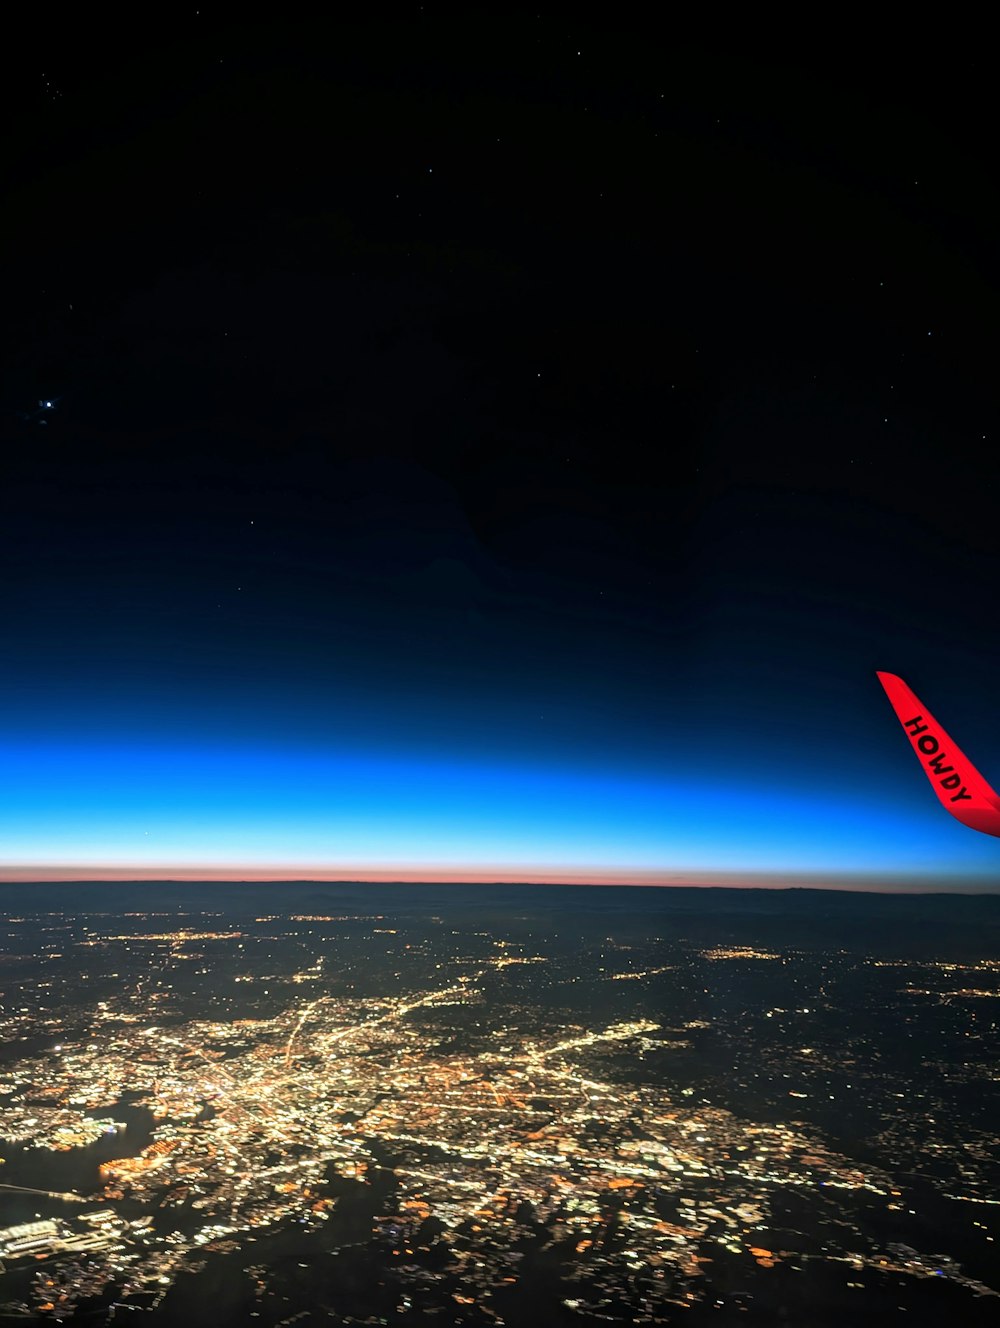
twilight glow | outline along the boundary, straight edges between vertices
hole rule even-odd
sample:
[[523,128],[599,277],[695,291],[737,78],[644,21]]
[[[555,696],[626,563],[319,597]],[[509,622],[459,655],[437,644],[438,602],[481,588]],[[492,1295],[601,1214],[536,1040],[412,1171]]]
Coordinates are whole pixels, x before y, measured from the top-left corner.
[[0,692],[0,878],[278,878],[819,885],[859,889],[1000,890],[1000,842],[957,823],[934,797],[875,675],[894,671],[933,709],[986,780],[1000,785],[1000,724],[993,717],[1000,649],[993,242],[990,142],[975,146],[961,98],[938,98],[930,133],[921,97],[882,90],[855,123],[830,97],[862,105],[841,56],[806,87],[798,54],[785,82],[769,46],[763,75],[748,47],[670,41],[668,52],[633,38],[600,73],[608,26],[584,40],[536,13],[506,41],[495,23],[484,41],[419,12],[394,47],[389,24],[374,22],[371,69],[354,37],[284,45],[271,28],[205,18],[115,82],[105,42],[92,77],[63,32],[74,89],[60,105],[26,65],[15,106],[3,288],[8,325],[0,396],[3,682]]
[[706,771],[697,779],[471,759],[443,753],[283,750],[265,745],[172,743],[163,737],[151,742],[24,741],[8,752],[1,794],[2,879],[132,878],[304,878],[564,881],[586,883],[839,885],[860,888],[920,887],[932,860],[939,889],[948,870],[972,887],[988,880],[995,847],[924,804],[874,807],[860,798],[817,796],[806,787],[755,785]]

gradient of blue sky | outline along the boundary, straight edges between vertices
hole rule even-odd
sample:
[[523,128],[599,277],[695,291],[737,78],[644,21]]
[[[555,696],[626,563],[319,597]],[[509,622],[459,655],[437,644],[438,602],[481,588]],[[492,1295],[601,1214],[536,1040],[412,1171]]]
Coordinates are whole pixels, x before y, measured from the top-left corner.
[[0,873],[173,871],[682,878],[758,874],[1000,888],[1000,843],[959,826],[939,806],[874,676],[879,668],[902,675],[988,779],[1000,780],[1000,730],[990,713],[1000,669],[995,240],[998,221],[989,83],[967,78],[958,39],[932,103],[914,51],[892,61],[848,30],[789,58],[718,23],[704,43],[576,17],[572,44],[558,15],[512,13],[499,24],[414,13],[400,25],[336,10],[303,29],[208,13],[126,62],[83,9],[41,39],[65,101],[47,102],[30,64],[9,70],[11,160],[0,372],[0,622]]
[[[636,873],[638,878],[714,872],[737,883],[743,873],[864,873],[873,879],[934,876],[942,887],[979,886],[993,881],[1000,844],[956,824],[941,811],[885,706],[872,759],[858,767],[835,724],[796,751],[789,734],[747,743],[747,733],[706,730],[700,751],[692,718],[651,741],[649,734],[604,750],[533,740],[475,751],[453,731],[450,740],[431,742],[412,728],[407,740],[359,741],[363,718],[353,706],[356,731],[338,739],[330,729],[308,735],[302,722],[281,742],[273,732],[227,729],[222,702],[211,717],[207,707],[186,728],[132,712],[130,728],[16,734],[8,741],[0,779],[0,876],[37,868],[39,876],[104,867],[164,876],[171,867],[211,871],[253,869],[363,877],[367,871],[435,876],[443,871],[491,875]],[[447,709],[439,700],[435,718],[447,738]]]

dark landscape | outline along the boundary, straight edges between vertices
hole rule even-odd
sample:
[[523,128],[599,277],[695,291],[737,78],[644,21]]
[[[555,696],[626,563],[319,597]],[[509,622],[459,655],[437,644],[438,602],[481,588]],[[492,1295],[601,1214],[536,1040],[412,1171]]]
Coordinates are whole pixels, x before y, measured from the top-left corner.
[[2,886],[0,1070],[4,1137],[0,1213],[5,1317],[103,1324],[143,1307],[150,1323],[528,1324],[827,1324],[995,1322],[1000,1285],[994,1213],[1000,1180],[1000,900],[995,896],[897,896],[814,891],[334,884],[330,883],[138,883]]

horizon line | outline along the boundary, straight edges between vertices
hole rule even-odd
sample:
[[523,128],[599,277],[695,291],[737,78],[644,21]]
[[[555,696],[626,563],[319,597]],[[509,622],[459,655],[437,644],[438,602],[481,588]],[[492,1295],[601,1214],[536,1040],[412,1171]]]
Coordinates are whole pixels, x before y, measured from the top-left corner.
[[157,874],[147,868],[82,866],[77,868],[12,865],[0,868],[0,885],[99,884],[267,884],[368,885],[388,884],[422,886],[470,885],[487,886],[550,886],[670,889],[747,889],[785,891],[792,889],[887,894],[914,894],[983,895],[1000,893],[1000,880],[984,884],[968,878],[957,880],[950,889],[940,873],[872,872],[749,871],[739,872],[556,872],[499,874],[450,870],[433,874],[379,869],[352,875],[342,872],[299,875],[279,868],[209,869],[165,867]]

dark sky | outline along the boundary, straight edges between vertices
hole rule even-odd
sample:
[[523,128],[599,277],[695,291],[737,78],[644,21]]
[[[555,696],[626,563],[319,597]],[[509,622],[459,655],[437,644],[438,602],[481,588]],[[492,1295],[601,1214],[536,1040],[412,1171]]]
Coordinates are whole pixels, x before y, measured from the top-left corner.
[[1000,771],[1000,724],[995,717],[1000,595],[996,388],[999,203],[992,66],[966,31],[655,26],[640,8],[595,24],[554,9],[527,15],[410,5],[296,21],[294,9],[259,25],[216,8],[39,14],[5,75],[2,412],[3,731],[8,735],[3,870],[244,865],[542,872],[869,872],[995,881],[996,844],[948,821],[912,763],[873,671],[902,673],[989,776]]

